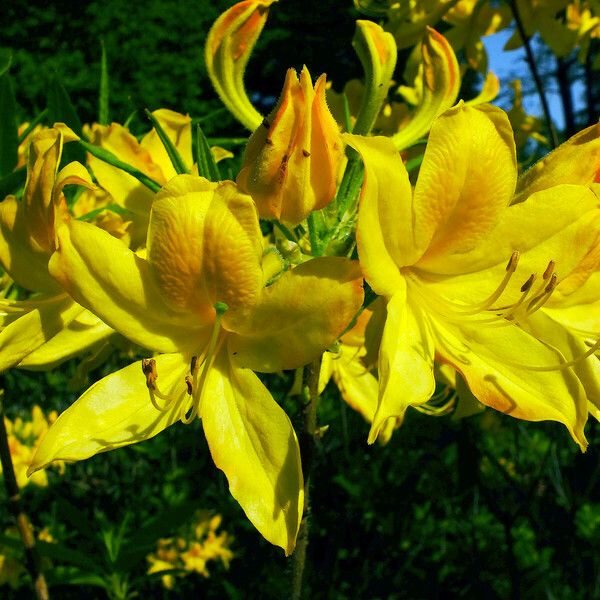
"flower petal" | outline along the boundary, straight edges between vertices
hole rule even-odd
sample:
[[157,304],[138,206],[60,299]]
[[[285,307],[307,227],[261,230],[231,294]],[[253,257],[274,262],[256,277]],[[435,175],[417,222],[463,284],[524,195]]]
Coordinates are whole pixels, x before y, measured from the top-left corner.
[[367,281],[378,294],[390,296],[403,285],[399,267],[413,263],[423,252],[426,246],[414,236],[412,206],[412,192],[407,173],[399,154],[390,140],[384,137],[365,137],[346,134],[343,139],[361,154],[365,167],[365,171],[359,210],[357,230],[357,244],[360,261]]
[[238,365],[262,372],[272,372],[300,367],[314,359],[339,337],[360,308],[363,298],[361,273],[357,262],[339,257],[328,257],[310,260],[286,273],[271,286],[266,288],[259,304],[249,313],[238,314],[234,312],[226,313],[223,320],[224,327],[233,332],[229,339],[229,347]]
[[460,104],[439,117],[433,125],[414,193],[414,216],[415,238],[429,240],[428,248],[418,264],[431,270],[443,265],[449,256],[467,252],[477,245],[496,225],[502,213],[510,203],[516,182],[516,160],[513,134],[505,112],[489,105],[471,107]]
[[573,136],[533,166],[519,179],[515,197],[513,203],[522,202],[535,192],[560,184],[576,184],[587,185],[600,182],[600,123],[587,128]]
[[[15,302],[10,304],[9,310],[18,310],[19,304],[27,306],[29,310],[2,328],[0,335],[0,372],[17,365],[21,360],[58,334],[65,327],[84,310],[84,309],[64,293],[53,297],[21,303]],[[5,307],[0,303],[0,312]]]
[[516,418],[533,421],[551,420],[563,423],[583,451],[587,444],[583,430],[588,414],[586,394],[578,378],[571,369],[536,370],[535,366],[546,368],[566,362],[560,352],[545,344],[513,324],[492,327],[463,323],[459,326],[432,320],[437,352],[442,360],[449,363],[461,373],[475,397],[484,404]]
[[250,196],[240,192],[232,182],[212,183],[202,178],[189,175],[179,175],[171,180],[157,196],[153,206],[148,235],[148,261],[152,266],[165,299],[174,309],[194,311],[205,321],[214,315],[214,303],[225,302],[231,310],[239,306],[248,307],[258,301],[262,288],[262,237],[255,207]]
[[[161,412],[154,407],[150,399],[145,376],[142,371],[142,362],[138,361],[102,379],[89,388],[80,398],[59,416],[42,440],[32,461],[29,474],[57,460],[82,460],[99,453],[149,439],[180,419],[181,402],[174,401],[167,411]],[[157,382],[163,394],[184,400],[188,399],[184,377],[189,368],[189,361],[179,354],[168,354],[155,357],[159,377]]]
[[166,304],[148,263],[129,250],[123,243],[95,226],[81,221],[72,220],[58,228],[59,247],[50,260],[49,270],[75,300],[96,314],[106,323],[136,343],[153,350],[171,352],[197,349],[206,337],[202,325],[190,312],[176,311]]
[[373,443],[389,419],[402,417],[408,407],[426,403],[435,391],[435,381],[433,373],[434,351],[434,343],[428,324],[428,320],[418,307],[407,300],[406,292],[400,291],[390,299],[387,305],[387,316],[380,348],[378,365],[380,389],[378,405],[368,439],[368,443]]
[[105,340],[116,333],[113,329],[104,323],[89,311],[84,309],[79,315],[46,342],[29,354],[18,364],[19,368],[35,370],[52,368],[68,359],[84,352],[97,343]]
[[252,371],[234,366],[226,352],[221,351],[208,375],[200,413],[206,437],[215,465],[227,475],[231,493],[241,506],[251,522],[268,541],[283,548],[287,556],[293,551],[303,509],[303,480],[298,442],[289,418]]

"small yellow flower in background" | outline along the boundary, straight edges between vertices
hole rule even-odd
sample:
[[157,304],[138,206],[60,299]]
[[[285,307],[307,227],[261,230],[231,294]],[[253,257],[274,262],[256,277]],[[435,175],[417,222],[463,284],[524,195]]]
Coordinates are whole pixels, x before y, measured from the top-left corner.
[[314,210],[322,209],[335,197],[338,174],[343,156],[343,145],[338,127],[327,106],[325,95],[326,79],[322,74],[313,87],[309,71],[304,67],[299,77],[294,69],[288,70],[279,102],[250,138],[245,152],[243,165],[237,177],[237,183],[241,190],[251,195],[262,218],[279,220],[295,225],[301,222]]
[[176,581],[175,576],[183,577],[195,572],[207,578],[211,575],[207,566],[210,562],[221,563],[227,570],[234,555],[230,547],[233,541],[232,536],[225,531],[217,532],[222,522],[222,517],[218,515],[213,515],[208,511],[199,511],[194,522],[188,527],[179,531],[177,537],[158,540],[156,553],[148,555],[147,559],[150,564],[147,574],[176,570],[181,571],[177,573],[167,573],[161,577],[163,586],[168,589],[173,589]]
[[[24,420],[19,416],[13,421],[5,418],[9,447],[18,485],[21,489],[31,483],[45,488],[48,484],[47,474],[42,471],[36,473],[31,477],[27,477],[27,472],[41,439],[58,416],[56,411],[52,411],[46,416],[37,404],[32,410],[30,419]],[[60,474],[64,473],[65,466],[64,462],[60,461],[55,464]]]
[[513,105],[507,114],[514,132],[515,136],[516,147],[518,151],[523,149],[530,138],[549,147],[548,139],[543,135],[544,126],[542,122],[539,118],[527,113],[523,106],[523,98],[521,80],[514,80],[512,83],[514,94]]

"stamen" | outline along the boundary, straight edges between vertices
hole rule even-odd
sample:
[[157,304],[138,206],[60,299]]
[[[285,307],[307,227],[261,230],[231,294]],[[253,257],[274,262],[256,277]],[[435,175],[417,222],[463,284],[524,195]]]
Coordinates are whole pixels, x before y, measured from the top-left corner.
[[545,280],[549,279],[554,272],[555,264],[554,260],[550,260],[545,271],[544,270],[543,279]]
[[528,315],[532,314],[541,308],[549,299],[556,288],[558,284],[558,276],[553,272],[548,283],[544,288],[543,292],[534,298],[530,301],[527,307],[526,314]]
[[[191,423],[199,413],[201,402],[208,373],[213,364],[221,345],[223,337],[217,345],[221,328],[220,325],[222,317],[228,309],[228,305],[222,302],[217,302],[214,306],[216,313],[216,317],[208,347],[206,353],[203,367],[196,393],[194,394],[190,413],[186,414],[189,409],[184,405],[179,419],[185,424]],[[193,380],[189,382],[186,377],[186,383],[188,387],[188,392],[191,396],[193,392]],[[192,357],[192,366],[197,369],[197,362]]]
[[198,365],[198,356],[194,355],[191,359],[190,370],[191,376],[195,377],[197,371]]
[[185,381],[187,388],[187,392],[190,397],[193,393],[193,381],[191,376],[186,374]]
[[158,376],[155,359],[142,359],[142,371],[146,377],[146,384],[149,390],[154,390],[156,387],[156,381]]

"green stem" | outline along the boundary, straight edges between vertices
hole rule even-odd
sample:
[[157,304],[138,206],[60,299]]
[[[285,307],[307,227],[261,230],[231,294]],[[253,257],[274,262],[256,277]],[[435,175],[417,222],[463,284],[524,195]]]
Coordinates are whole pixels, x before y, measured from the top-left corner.
[[531,72],[542,107],[547,128],[550,136],[552,148],[556,148],[559,144],[557,134],[551,116],[548,103],[540,76],[530,43],[530,39],[526,32],[515,0],[510,0],[509,4],[525,49],[527,62]]
[[35,127],[45,119],[48,113],[48,109],[46,108],[37,115],[30,123],[27,127],[21,134],[18,139],[19,146],[35,128]]
[[14,518],[25,549],[26,566],[34,585],[36,599],[41,600],[49,600],[49,595],[47,585],[41,566],[41,560],[35,545],[35,540],[29,520],[21,505],[20,491],[16,479],[8,442],[8,436],[5,423],[5,418],[3,392],[0,392],[0,459],[2,466],[2,472],[4,484],[7,493],[9,508]]
[[292,600],[300,600],[302,593],[303,581],[309,537],[310,517],[312,513],[310,502],[310,488],[313,471],[317,432],[317,411],[319,399],[319,377],[322,357],[320,357],[305,367],[303,394],[305,402],[303,409],[303,428],[300,434],[300,446],[304,479],[304,511],[298,534],[296,548],[292,557],[293,561],[292,570]]

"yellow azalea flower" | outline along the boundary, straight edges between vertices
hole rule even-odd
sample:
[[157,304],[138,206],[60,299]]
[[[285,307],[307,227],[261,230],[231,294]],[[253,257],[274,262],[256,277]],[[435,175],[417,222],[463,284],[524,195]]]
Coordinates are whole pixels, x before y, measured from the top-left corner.
[[249,100],[243,82],[244,72],[254,46],[266,22],[269,8],[276,0],[246,0],[237,3],[222,14],[214,23],[207,37],[204,55],[208,74],[215,89],[224,104],[237,119],[251,131],[256,129],[260,124],[262,117]]
[[403,415],[407,407],[426,403],[434,391],[433,357],[456,368],[480,403],[525,420],[555,420],[563,423],[583,450],[586,445],[583,429],[587,416],[588,393],[593,397],[597,383],[592,358],[583,353],[572,361],[561,352],[563,329],[540,310],[560,285],[581,283],[596,267],[590,257],[600,241],[600,214],[597,196],[583,185],[560,185],[532,194],[526,202],[510,205],[516,182],[516,162],[513,136],[505,112],[487,105],[475,108],[459,105],[443,114],[434,124],[414,192],[395,148],[387,138],[363,138],[346,135],[347,141],[361,153],[366,167],[357,230],[358,253],[366,278],[373,289],[387,299],[387,316],[380,345],[378,367],[380,386],[379,403],[369,438],[372,443],[387,420]]
[[[63,127],[42,130],[32,138],[29,151],[26,184],[22,201],[10,195],[0,203],[0,264],[19,285],[41,295],[26,301],[0,299],[0,372],[30,359],[32,368],[44,366],[49,359],[54,363],[67,358],[114,332],[93,317],[94,327],[89,331],[79,322],[75,332],[73,322],[79,319],[86,320],[86,311],[66,294],[48,272],[48,261],[55,248],[55,225],[68,211],[62,189],[67,185],[94,187],[86,170],[80,163],[73,162],[58,170],[64,141],[77,139],[71,131]],[[51,356],[47,354],[45,344],[51,342],[58,334],[62,335],[60,342],[53,345]]]
[[356,263],[342,258],[327,258],[309,261],[282,275],[273,285],[263,289],[262,239],[254,202],[231,182],[214,183],[189,175],[178,175],[158,193],[151,212],[146,257],[141,258],[104,231],[81,221],[69,220],[58,231],[59,246],[50,263],[51,272],[74,297],[125,336],[142,346],[165,353],[122,369],[95,384],[58,418],[40,445],[31,467],[34,471],[57,459],[80,460],[100,452],[148,439],[179,420],[187,423],[200,416],[213,460],[229,479],[230,490],[254,525],[270,541],[290,553],[294,546],[303,506],[303,484],[297,439],[287,416],[250,369],[267,372],[300,367],[313,359],[336,339],[362,304],[361,274]]
[[237,177],[237,183],[241,189],[252,196],[262,218],[281,220],[296,225],[307,217],[312,211],[323,208],[334,198],[338,173],[343,156],[341,136],[337,125],[328,109],[325,99],[325,75],[321,76],[313,87],[308,70],[304,66],[299,79],[294,69],[288,70],[279,102],[250,138],[245,152],[243,165]]

